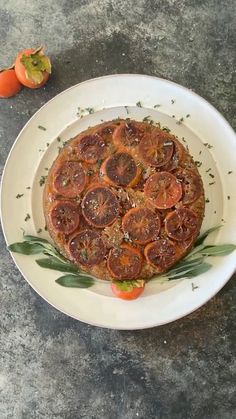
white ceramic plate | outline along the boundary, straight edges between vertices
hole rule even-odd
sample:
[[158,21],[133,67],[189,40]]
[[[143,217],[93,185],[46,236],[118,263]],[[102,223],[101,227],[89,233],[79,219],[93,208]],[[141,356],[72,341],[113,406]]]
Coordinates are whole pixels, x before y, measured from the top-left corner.
[[[236,200],[236,139],[233,130],[222,116],[206,101],[189,90],[174,83],[162,79],[140,75],[113,75],[90,80],[77,85],[61,93],[46,104],[33,116],[20,133],[14,144],[7,160],[2,180],[1,201],[2,224],[7,244],[22,240],[22,227],[30,234],[37,235],[37,230],[45,225],[42,209],[42,189],[39,185],[40,176],[48,174],[46,170],[57,155],[60,144],[56,139],[59,135],[62,143],[89,126],[118,117],[129,117],[140,120],[149,115],[155,121],[169,127],[173,133],[186,142],[195,160],[203,162],[199,169],[203,179],[206,195],[210,202],[206,204],[206,213],[202,231],[221,222],[225,225],[219,232],[211,235],[210,239],[211,243],[236,243],[236,219],[235,214]],[[144,293],[138,300],[126,302],[113,297],[108,284],[99,282],[90,289],[70,289],[59,286],[54,281],[61,274],[40,268],[34,261],[35,257],[13,254],[14,261],[27,281],[41,296],[56,308],[70,316],[93,325],[117,329],[135,329],[151,327],[167,323],[182,317],[198,308],[218,292],[235,271],[236,263],[235,254],[210,260],[213,266],[211,270],[193,280],[185,280],[161,284],[157,280],[148,284]],[[94,108],[94,114],[85,113],[82,119],[77,114],[79,108]],[[44,229],[40,236],[48,238]],[[28,212],[31,217],[28,221],[24,220]],[[18,193],[24,195],[19,199],[15,199]],[[137,101],[142,103],[142,108],[136,106]],[[192,282],[199,288],[192,290]],[[47,130],[42,130],[38,126],[43,126]],[[183,123],[177,123],[183,117]]]

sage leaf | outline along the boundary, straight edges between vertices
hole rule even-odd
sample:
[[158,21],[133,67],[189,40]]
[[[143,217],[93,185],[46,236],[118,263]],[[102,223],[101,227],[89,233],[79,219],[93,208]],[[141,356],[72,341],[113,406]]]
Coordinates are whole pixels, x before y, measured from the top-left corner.
[[8,246],[8,250],[12,252],[28,255],[38,254],[43,252],[43,246],[37,243],[21,242],[17,242]]
[[211,233],[217,230],[222,227],[222,225],[218,225],[216,226],[215,226],[207,230],[201,235],[198,238],[195,243],[195,247],[203,243],[207,236]]
[[224,244],[224,245],[206,246],[201,252],[202,255],[205,256],[224,256],[228,255],[233,252],[236,248],[236,245],[230,244]]
[[49,257],[51,258],[47,258],[37,259],[36,262],[40,267],[48,269],[56,270],[62,272],[74,273],[78,273],[79,269],[74,265],[71,263],[66,263],[60,262],[57,258]]
[[49,243],[48,240],[38,237],[30,235],[26,235],[24,232],[23,236],[25,241],[33,242],[35,241],[45,243]]
[[184,260],[177,263],[173,268],[168,271],[168,274],[173,273],[175,273],[180,272],[189,268],[194,267],[198,265],[203,262],[203,256],[202,256],[192,260]]
[[70,274],[59,277],[55,282],[62,286],[66,287],[77,288],[86,288],[91,287],[94,283],[94,279],[85,275],[75,275]]
[[183,278],[192,278],[201,274],[207,271],[213,266],[208,263],[204,262],[201,263],[199,263],[199,265],[193,267],[187,268],[181,272],[177,272],[179,273],[169,275],[169,273],[167,273],[167,277],[171,280]]
[[208,263],[205,262],[201,264],[198,268],[194,269],[190,272],[189,273],[187,277],[188,278],[192,278],[197,276],[206,272],[210,269],[211,269],[212,265]]

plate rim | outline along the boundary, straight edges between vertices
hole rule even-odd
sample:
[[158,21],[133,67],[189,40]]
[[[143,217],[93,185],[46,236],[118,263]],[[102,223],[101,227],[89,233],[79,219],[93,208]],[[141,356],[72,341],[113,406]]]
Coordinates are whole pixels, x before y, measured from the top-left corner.
[[[6,170],[11,157],[11,155],[17,143],[23,132],[37,115],[41,112],[41,110],[62,95],[66,94],[67,92],[76,88],[79,86],[102,79],[109,79],[123,77],[138,77],[146,79],[147,78],[170,84],[187,92],[201,100],[216,113],[217,117],[220,118],[227,127],[232,133],[235,136],[234,130],[224,116],[210,103],[205,99],[190,89],[186,87],[167,79],[150,75],[130,73],[123,73],[119,74],[115,74],[102,76],[82,81],[60,92],[48,101],[36,111],[21,129],[11,147],[3,168],[0,189],[0,213],[3,235],[6,242],[8,245],[2,212],[2,208],[3,196],[2,192]],[[236,265],[225,278],[225,279],[213,293],[197,306],[183,314],[178,315],[173,317],[173,319],[162,322],[154,323],[146,326],[134,327],[120,327],[105,325],[91,321],[87,322],[87,321],[69,313],[65,310],[57,307],[54,303],[50,302],[28,279],[22,272],[12,252],[10,252],[12,259],[23,277],[39,296],[56,309],[64,314],[68,315],[68,316],[84,323],[99,327],[117,330],[137,330],[151,328],[171,323],[192,313],[208,302],[212,298],[222,289],[232,276],[236,269]]]

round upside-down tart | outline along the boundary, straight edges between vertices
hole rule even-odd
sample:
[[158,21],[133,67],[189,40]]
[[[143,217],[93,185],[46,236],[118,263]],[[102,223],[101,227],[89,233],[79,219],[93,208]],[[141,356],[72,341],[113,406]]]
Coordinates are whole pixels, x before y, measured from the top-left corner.
[[188,152],[175,136],[147,122],[117,119],[113,121],[109,121],[90,128],[68,141],[59,154],[49,171],[44,190],[44,212],[48,231],[60,252],[83,271],[102,279],[113,281],[113,285],[120,281],[143,279],[148,280],[154,275],[166,271],[190,251],[199,233],[204,214],[205,200],[203,186],[197,167]]

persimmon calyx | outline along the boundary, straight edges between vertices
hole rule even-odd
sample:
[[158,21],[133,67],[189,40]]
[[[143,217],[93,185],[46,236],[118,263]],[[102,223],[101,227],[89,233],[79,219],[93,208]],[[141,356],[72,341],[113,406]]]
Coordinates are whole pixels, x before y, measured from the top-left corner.
[[25,68],[25,75],[27,79],[37,85],[38,84],[42,83],[42,82],[44,78],[44,74],[43,74],[45,71],[50,74],[51,74],[51,64],[50,59],[46,56],[44,54],[43,48],[41,45],[40,47],[34,50],[31,54],[27,55],[28,54],[23,54],[20,60],[23,65]]

